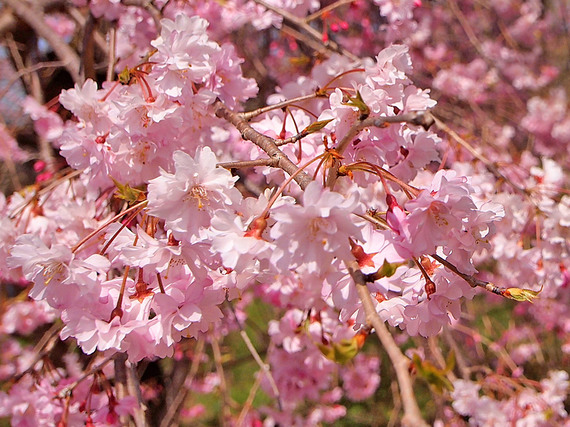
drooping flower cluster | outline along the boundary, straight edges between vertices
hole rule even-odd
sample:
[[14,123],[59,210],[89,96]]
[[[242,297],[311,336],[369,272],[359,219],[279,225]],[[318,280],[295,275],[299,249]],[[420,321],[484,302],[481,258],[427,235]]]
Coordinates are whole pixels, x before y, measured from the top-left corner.
[[[310,16],[322,6],[316,0],[268,0],[269,8],[252,1],[205,2],[155,1],[142,8],[113,0],[73,1],[97,19],[113,21],[117,82],[88,80],[62,92],[57,100],[73,116],[70,120],[28,97],[23,105],[43,141],[51,142],[73,172],[57,173],[54,158],[37,184],[0,200],[0,278],[11,294],[31,297],[2,306],[0,333],[24,338],[1,340],[0,379],[21,379],[8,391],[0,393],[0,417],[10,416],[15,424],[120,425],[122,416],[133,416],[160,391],[142,388],[146,397],[120,396],[113,390],[124,373],[101,367],[83,376],[98,356],[125,353],[130,373],[141,359],[192,359],[192,375],[199,375],[197,365],[209,361],[200,345],[211,344],[217,373],[187,380],[186,388],[198,393],[226,392],[218,341],[244,325],[255,303],[272,307],[277,318],[268,323],[267,369],[260,363],[259,385],[277,404],[241,412],[237,421],[299,426],[333,422],[347,415],[347,402],[367,401],[380,385],[379,358],[360,352],[374,316],[410,336],[432,337],[456,327],[464,333],[461,300],[474,298],[479,287],[504,296],[541,294],[545,298],[519,310],[559,336],[566,354],[570,352],[567,287],[570,282],[568,255],[570,198],[564,194],[568,135],[567,95],[561,84],[549,92],[528,94],[546,87],[559,75],[555,66],[538,67],[548,48],[537,45],[532,37],[559,21],[534,0],[493,4],[502,35],[479,42],[494,25],[474,34],[475,17],[489,16],[488,10],[464,17],[471,5],[461,0],[448,7],[421,1],[353,2],[346,10],[347,24],[333,7]],[[492,381],[471,382],[463,370],[463,380],[452,379],[452,363],[444,369],[414,365],[418,375],[448,385],[453,411],[474,423],[543,422],[563,418],[567,376],[554,370],[535,387],[491,398]],[[70,359],[56,368],[49,363],[53,332],[36,359],[24,340],[59,317],[59,339],[74,342],[92,358],[89,366]],[[532,326],[503,336],[501,345],[515,347],[508,365],[514,377],[539,354]],[[291,23],[307,33],[306,45],[322,47],[317,56],[307,57],[294,35],[273,40],[275,30],[267,30],[267,41],[246,36],[248,21],[259,31],[274,27],[291,34]],[[258,90],[256,81],[243,75],[279,82],[277,87],[260,86],[269,106],[239,113]],[[29,158],[1,124],[0,139],[13,155],[2,158],[18,162]],[[438,33],[448,27],[462,42],[476,45],[478,56],[464,54]],[[68,40],[80,24],[54,15],[47,23]],[[257,58],[244,75],[240,56],[264,48],[269,59]],[[438,97],[440,115],[461,131],[456,134],[427,112],[435,106]],[[362,302],[355,282],[361,272],[373,309]],[[465,107],[483,125],[480,130],[468,120],[457,120]],[[432,78],[436,96],[413,83]],[[196,402],[191,417],[199,417],[204,408]],[[189,351],[186,338],[194,338],[198,344]],[[313,27],[321,19],[322,37]]]

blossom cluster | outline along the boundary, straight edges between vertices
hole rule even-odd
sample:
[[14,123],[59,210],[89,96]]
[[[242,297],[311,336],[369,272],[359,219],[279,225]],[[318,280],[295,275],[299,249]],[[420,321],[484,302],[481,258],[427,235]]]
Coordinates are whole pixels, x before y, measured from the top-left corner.
[[[347,415],[346,403],[369,400],[380,386],[379,357],[360,352],[376,318],[401,332],[400,338],[430,338],[463,326],[462,302],[486,291],[515,299],[540,297],[532,307],[517,310],[559,334],[564,355],[570,353],[570,321],[567,314],[569,274],[570,198],[565,192],[569,140],[567,94],[561,85],[531,95],[555,83],[559,69],[539,64],[547,52],[528,36],[559,24],[555,16],[534,0],[494,4],[508,46],[497,38],[479,42],[472,29],[480,15],[474,12],[466,18],[467,1],[453,1],[449,9],[416,1],[352,2],[344,17],[322,10],[322,41],[303,19],[324,6],[317,0],[246,1],[208,2],[156,1],[143,8],[112,0],[72,1],[95,18],[117,23],[115,78],[101,83],[90,78],[60,92],[58,112],[29,97],[22,103],[40,139],[52,145],[69,169],[39,174],[35,184],[0,200],[0,280],[21,297],[2,309],[0,334],[27,336],[60,320],[59,340],[75,343],[93,361],[124,354],[130,368],[143,360],[202,358],[186,354],[185,342],[210,343],[216,358],[218,340],[243,327],[254,301],[272,307],[277,316],[267,324],[267,366],[258,372],[260,388],[277,403],[239,416],[281,425],[314,425],[333,422]],[[10,416],[14,424],[120,425],[129,416],[137,418],[142,397],[119,395],[112,385],[120,375],[106,363],[90,373],[74,355],[56,367],[11,337],[4,342],[0,378],[16,377],[20,380],[0,396],[0,416]],[[529,423],[564,418],[568,379],[554,368],[537,387],[505,393],[505,399],[488,397],[491,381],[451,378],[447,415],[468,417],[475,426],[525,419]],[[264,41],[234,38],[248,27],[267,34],[268,40],[292,22],[312,35],[327,55],[309,59],[310,68],[294,67],[292,51],[301,54],[297,42],[283,37],[267,43],[269,71],[259,60],[247,68],[241,56]],[[476,47],[476,58],[453,53],[453,45],[427,43],[447,27]],[[217,359],[211,385],[192,378],[185,387],[201,394],[224,388]],[[73,35],[77,25],[62,14],[51,14],[47,22],[65,40]],[[517,342],[512,365],[524,365],[540,351],[506,336],[503,345]],[[12,161],[22,162],[30,158],[0,124],[0,140],[13,150]],[[467,109],[484,123],[484,131],[457,117],[450,104]],[[278,84],[270,89],[248,76],[264,74]],[[513,114],[506,105],[512,101],[522,107],[514,121],[500,120]],[[356,56],[328,42],[332,34],[340,46],[353,46]],[[439,113],[456,126],[457,133],[440,122]],[[420,87],[429,73],[434,91]],[[359,22],[361,32],[349,26],[343,18]],[[243,113],[244,105],[267,105]],[[371,295],[370,309],[359,288]],[[267,98],[253,104],[259,91]]]

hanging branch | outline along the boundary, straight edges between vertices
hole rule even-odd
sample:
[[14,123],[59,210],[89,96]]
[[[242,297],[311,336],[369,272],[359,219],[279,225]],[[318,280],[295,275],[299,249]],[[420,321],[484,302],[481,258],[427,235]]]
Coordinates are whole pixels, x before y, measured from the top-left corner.
[[373,326],[380,341],[387,353],[395,369],[399,385],[401,398],[404,410],[404,416],[402,420],[402,425],[413,427],[427,427],[428,425],[423,419],[415,397],[412,381],[409,371],[410,364],[410,360],[403,354],[381,318],[376,311],[369,291],[366,284],[365,277],[359,268],[357,261],[353,261],[345,262],[349,272],[356,285],[357,291],[366,314],[367,322]]
[[46,24],[42,13],[31,7],[25,2],[21,0],[5,0],[6,4],[11,8],[18,17],[24,21],[35,31],[37,35],[45,39],[50,45],[60,60],[66,64],[65,67],[75,83],[82,83],[84,79],[80,72],[80,61],[79,57],[73,49],[66,43],[53,31]]
[[471,275],[460,272],[457,267],[445,259],[436,254],[431,254],[430,256],[435,259],[447,268],[467,282],[472,287],[480,287],[490,292],[500,296],[518,301],[526,301],[532,303],[534,300],[542,290],[536,291],[519,288],[503,288],[495,286],[493,283],[478,279]]

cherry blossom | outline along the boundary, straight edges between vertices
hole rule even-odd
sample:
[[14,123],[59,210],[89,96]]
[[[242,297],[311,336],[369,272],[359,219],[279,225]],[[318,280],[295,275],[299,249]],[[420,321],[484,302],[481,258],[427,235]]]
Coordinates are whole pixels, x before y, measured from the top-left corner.
[[[472,2],[267,0],[167,1],[74,0],[62,10],[7,0],[1,11],[8,21],[23,23],[1,53],[9,86],[16,88],[18,102],[3,101],[0,110],[16,108],[22,121],[6,116],[0,129],[6,195],[0,196],[0,349],[0,418],[15,425],[112,425],[192,422],[264,425],[312,425],[361,422],[358,413],[369,411],[382,423],[409,425],[539,425],[564,424],[569,381],[561,367],[570,350],[569,289],[570,199],[567,186],[570,132],[567,86],[564,80],[567,7],[558,1],[510,0],[483,7]],[[221,410],[213,412],[204,394],[214,394]]]

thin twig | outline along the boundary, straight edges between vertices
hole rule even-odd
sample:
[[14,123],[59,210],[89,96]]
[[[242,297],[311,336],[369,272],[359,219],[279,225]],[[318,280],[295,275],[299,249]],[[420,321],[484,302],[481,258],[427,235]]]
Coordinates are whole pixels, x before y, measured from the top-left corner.
[[236,427],[242,427],[244,423],[245,418],[253,405],[254,400],[258,390],[261,384],[263,377],[262,375],[258,375],[250,391],[242,409],[240,413],[236,422]]
[[222,396],[222,413],[221,426],[230,426],[231,414],[230,403],[231,403],[222,362],[222,356],[217,337],[212,337],[210,342],[213,352],[216,369],[220,382],[218,386],[220,392]]
[[354,2],[357,0],[337,0],[336,2],[329,5],[312,14],[307,16],[304,20],[308,23],[313,20],[317,19],[324,14],[329,12],[346,4],[349,4]]
[[455,358],[457,366],[461,375],[461,379],[469,379],[469,370],[466,362],[458,346],[450,332],[449,327],[445,326],[443,332],[444,337],[451,349],[455,354]]
[[65,65],[62,61],[52,61],[50,62],[40,62],[31,66],[21,69],[17,70],[14,74],[6,84],[5,88],[0,92],[0,99],[4,98],[5,95],[11,90],[11,86],[15,83],[22,77],[46,68],[59,68]]
[[257,116],[270,111],[288,106],[292,104],[307,100],[314,99],[320,96],[322,97],[326,97],[326,95],[317,92],[301,96],[287,100],[286,100],[247,112],[239,113],[245,120],[249,120]]
[[75,381],[67,386],[59,392],[59,397],[63,398],[70,393],[82,382],[87,378],[96,372],[101,371],[110,361],[114,359],[116,353],[114,353],[104,358],[102,362],[84,372],[84,374]]
[[398,384],[397,380],[392,380],[390,387],[392,393],[394,406],[393,406],[388,423],[386,427],[393,427],[397,425],[398,417],[402,407],[401,401]]
[[269,365],[262,360],[260,356],[255,347],[251,341],[239,319],[232,304],[227,299],[226,302],[234,316],[236,322],[240,331],[240,335],[254,359],[260,368],[263,373],[267,378],[270,386],[277,400],[278,406],[281,411],[282,409],[282,403],[278,387],[271,373]]
[[318,41],[328,50],[335,53],[339,53],[347,57],[352,60],[358,60],[359,58],[336,43],[332,41],[329,41],[323,44],[322,38],[322,34],[320,33],[305,22],[305,20],[294,15],[286,10],[276,7],[263,0],[254,0],[256,3],[261,5],[271,11],[283,17],[284,20],[300,28],[308,34],[314,39]]
[[58,333],[64,327],[60,322],[56,322],[51,326],[49,330],[45,332],[39,342],[35,345],[31,354],[35,355],[30,365],[27,369],[20,373],[15,376],[11,381],[17,382],[24,376],[30,372],[32,372],[36,363],[44,357],[50,350],[54,343]]
[[453,130],[431,113],[430,116],[434,121],[435,125],[440,129],[448,134],[454,140],[471,154],[478,160],[482,162],[491,173],[497,178],[507,183],[518,192],[528,197],[528,191],[514,183],[514,182],[502,174],[494,164],[481,153],[473,147]]
[[125,215],[138,209],[142,210],[149,201],[145,200],[140,202],[133,206],[119,213],[109,220],[85,237],[72,248],[72,252],[76,252],[82,245],[102,231],[109,225],[119,219]]
[[307,35],[295,29],[288,25],[284,24],[281,28],[281,30],[284,34],[289,36],[295,39],[299,42],[305,45],[315,51],[319,55],[325,58],[330,57],[331,53],[322,43]]
[[[407,123],[424,127],[426,129],[432,125],[433,121],[432,116],[422,111],[412,112],[394,116],[380,116],[368,117],[362,120],[358,120],[348,131],[346,135],[342,138],[335,149],[341,155],[358,134],[362,130],[368,127],[377,127],[381,128],[393,123]],[[340,164],[337,160],[334,166],[329,169],[329,173],[327,179],[327,186],[332,189],[338,177],[338,169]]]
[[231,169],[246,168],[262,166],[277,167],[278,160],[272,158],[270,159],[260,159],[245,161],[225,162],[219,163],[215,166],[220,167],[227,169]]
[[66,64],[65,67],[75,83],[83,83],[83,78],[80,73],[80,61],[79,57],[73,49],[66,43],[53,31],[46,24],[41,12],[29,6],[25,1],[19,0],[5,0],[5,2],[14,12],[17,16],[28,24],[37,34],[48,42],[58,57]]

